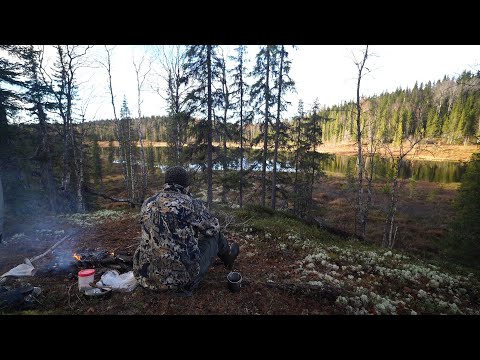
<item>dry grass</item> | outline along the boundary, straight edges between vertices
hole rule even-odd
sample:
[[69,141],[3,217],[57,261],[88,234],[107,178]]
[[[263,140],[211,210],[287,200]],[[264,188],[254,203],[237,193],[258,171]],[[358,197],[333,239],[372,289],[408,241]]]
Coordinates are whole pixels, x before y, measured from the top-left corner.
[[[418,160],[441,161],[468,161],[472,154],[479,151],[477,145],[460,145],[438,144],[420,144],[416,147],[419,151],[414,151],[406,158],[414,158]],[[329,143],[320,145],[318,149],[319,152],[353,156],[357,155],[358,149],[356,144],[352,142],[347,143],[336,143],[338,144]],[[398,154],[399,147],[392,146],[394,154]],[[405,149],[409,144],[404,144]],[[384,152],[380,153],[385,156]]]
[[[417,247],[423,254],[426,248],[436,253],[439,247],[438,242],[445,238],[449,224],[454,214],[453,203],[459,183],[442,184],[430,182],[416,181],[413,188],[406,179],[401,188],[396,218],[398,227],[397,236],[397,247],[416,251]],[[331,226],[353,233],[355,229],[354,216],[355,212],[356,194],[348,188],[347,180],[343,175],[335,174],[330,174],[317,183],[313,196],[319,206],[321,219]],[[375,243],[380,244],[382,239],[388,198],[384,182],[378,181],[374,185],[372,203],[367,230],[368,239]],[[104,177],[105,191],[112,196],[121,197],[126,197],[121,175]],[[157,175],[149,177],[147,196],[157,192],[161,187],[162,177]],[[127,204],[113,203],[108,200],[98,199],[100,207],[109,209],[128,208]],[[231,203],[238,203],[238,198],[233,188],[227,196]],[[214,188],[214,199],[220,199],[220,188],[215,181]],[[205,186],[204,182],[195,185],[194,194],[198,195]],[[245,199],[249,199],[252,194],[245,193]],[[259,201],[259,197],[254,197],[254,202]]]
[[[398,227],[397,238],[397,247],[406,249],[416,252],[426,252],[437,253],[439,249],[439,242],[447,236],[449,223],[454,215],[453,201],[456,195],[457,184],[441,184],[430,182],[417,181],[413,194],[406,181],[401,188],[397,208],[396,223]],[[353,220],[355,211],[356,193],[346,189],[346,181],[344,177],[331,175],[321,180],[314,195],[321,208],[326,210],[322,212],[323,220],[329,225],[353,233],[355,224]],[[381,244],[389,196],[384,189],[385,183],[375,183],[367,230],[367,238],[374,243]]]
[[338,198],[334,200],[328,202],[328,205],[333,206],[337,206],[344,207],[348,205],[349,205],[349,201],[345,198]]

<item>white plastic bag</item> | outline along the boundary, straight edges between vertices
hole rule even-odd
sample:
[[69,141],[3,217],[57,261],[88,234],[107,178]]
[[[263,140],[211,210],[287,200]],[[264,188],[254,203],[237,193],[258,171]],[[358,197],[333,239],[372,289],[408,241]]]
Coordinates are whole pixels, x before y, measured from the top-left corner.
[[105,273],[101,276],[101,280],[96,285],[102,286],[106,286],[110,287],[114,290],[125,292],[130,292],[134,290],[137,285],[137,282],[134,276],[133,271],[128,272],[120,275],[117,270],[110,270]]
[[29,259],[25,259],[25,263],[20,264],[2,275],[0,277],[12,276],[15,277],[28,276],[32,276],[35,274],[36,270],[33,266]]

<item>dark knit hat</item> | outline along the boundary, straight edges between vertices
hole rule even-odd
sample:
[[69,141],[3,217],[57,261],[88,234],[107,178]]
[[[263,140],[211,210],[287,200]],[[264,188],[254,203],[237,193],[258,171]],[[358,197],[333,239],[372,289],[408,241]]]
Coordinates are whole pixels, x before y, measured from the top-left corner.
[[190,182],[189,180],[189,176],[187,172],[183,167],[179,166],[172,166],[167,169],[165,173],[165,184],[177,184],[182,186],[185,187],[189,186]]

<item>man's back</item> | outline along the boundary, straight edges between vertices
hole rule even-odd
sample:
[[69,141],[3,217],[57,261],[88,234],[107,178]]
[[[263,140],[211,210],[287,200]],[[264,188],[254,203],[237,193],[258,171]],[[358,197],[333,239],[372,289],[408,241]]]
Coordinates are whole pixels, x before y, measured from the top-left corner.
[[210,236],[219,231],[218,220],[210,214],[201,201],[194,199],[189,195],[184,187],[174,184],[166,184],[163,190],[145,201],[141,211],[142,237],[139,247],[134,256],[134,270],[141,285],[148,288],[156,290],[188,288],[199,272],[200,253],[198,245],[198,238],[206,233]]

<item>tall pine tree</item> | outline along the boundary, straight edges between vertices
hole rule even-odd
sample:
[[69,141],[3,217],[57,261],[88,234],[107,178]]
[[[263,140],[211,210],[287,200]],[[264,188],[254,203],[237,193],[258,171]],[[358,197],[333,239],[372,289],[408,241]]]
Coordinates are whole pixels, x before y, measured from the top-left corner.
[[280,60],[280,63],[278,71],[275,77],[275,87],[277,94],[277,109],[275,129],[275,135],[274,156],[273,160],[272,183],[271,208],[275,210],[276,204],[276,196],[277,186],[276,182],[277,178],[277,166],[279,145],[279,141],[281,134],[281,112],[286,109],[287,104],[282,96],[290,91],[294,91],[294,83],[289,74],[291,66],[291,62],[288,58],[288,53],[283,45],[275,47],[276,55]]
[[241,45],[235,49],[236,55],[229,58],[234,62],[234,68],[230,71],[234,81],[231,91],[232,101],[231,99],[232,108],[239,118],[237,125],[239,129],[240,149],[240,154],[239,193],[239,206],[243,208],[244,169],[244,139],[245,141],[244,129],[246,124],[251,124],[252,118],[252,113],[246,109],[248,104],[247,95],[249,90],[249,86],[246,82],[247,74],[246,63],[247,65],[247,49],[245,45]]
[[261,183],[262,183],[261,198],[261,203],[264,207],[266,203],[266,171],[268,154],[269,134],[269,125],[271,121],[271,109],[275,102],[275,99],[272,95],[273,87],[271,83],[271,77],[272,69],[274,68],[276,59],[275,58],[274,46],[270,45],[262,46],[256,56],[256,62],[251,74],[255,81],[252,85],[250,95],[253,103],[253,107],[256,108],[259,115],[263,118],[263,122],[261,128],[263,139],[262,168]]
[[185,79],[186,83],[193,81],[195,85],[187,97],[188,104],[190,108],[191,113],[197,112],[201,114],[202,118],[197,126],[199,127],[199,140],[206,138],[207,146],[206,153],[207,163],[206,167],[207,193],[207,207],[211,207],[213,195],[212,193],[213,171],[212,154],[213,150],[212,139],[213,126],[212,125],[212,113],[213,103],[212,84],[219,76],[221,66],[221,62],[217,54],[217,46],[211,45],[193,45],[188,47],[185,55],[186,59],[184,67],[186,71]]

